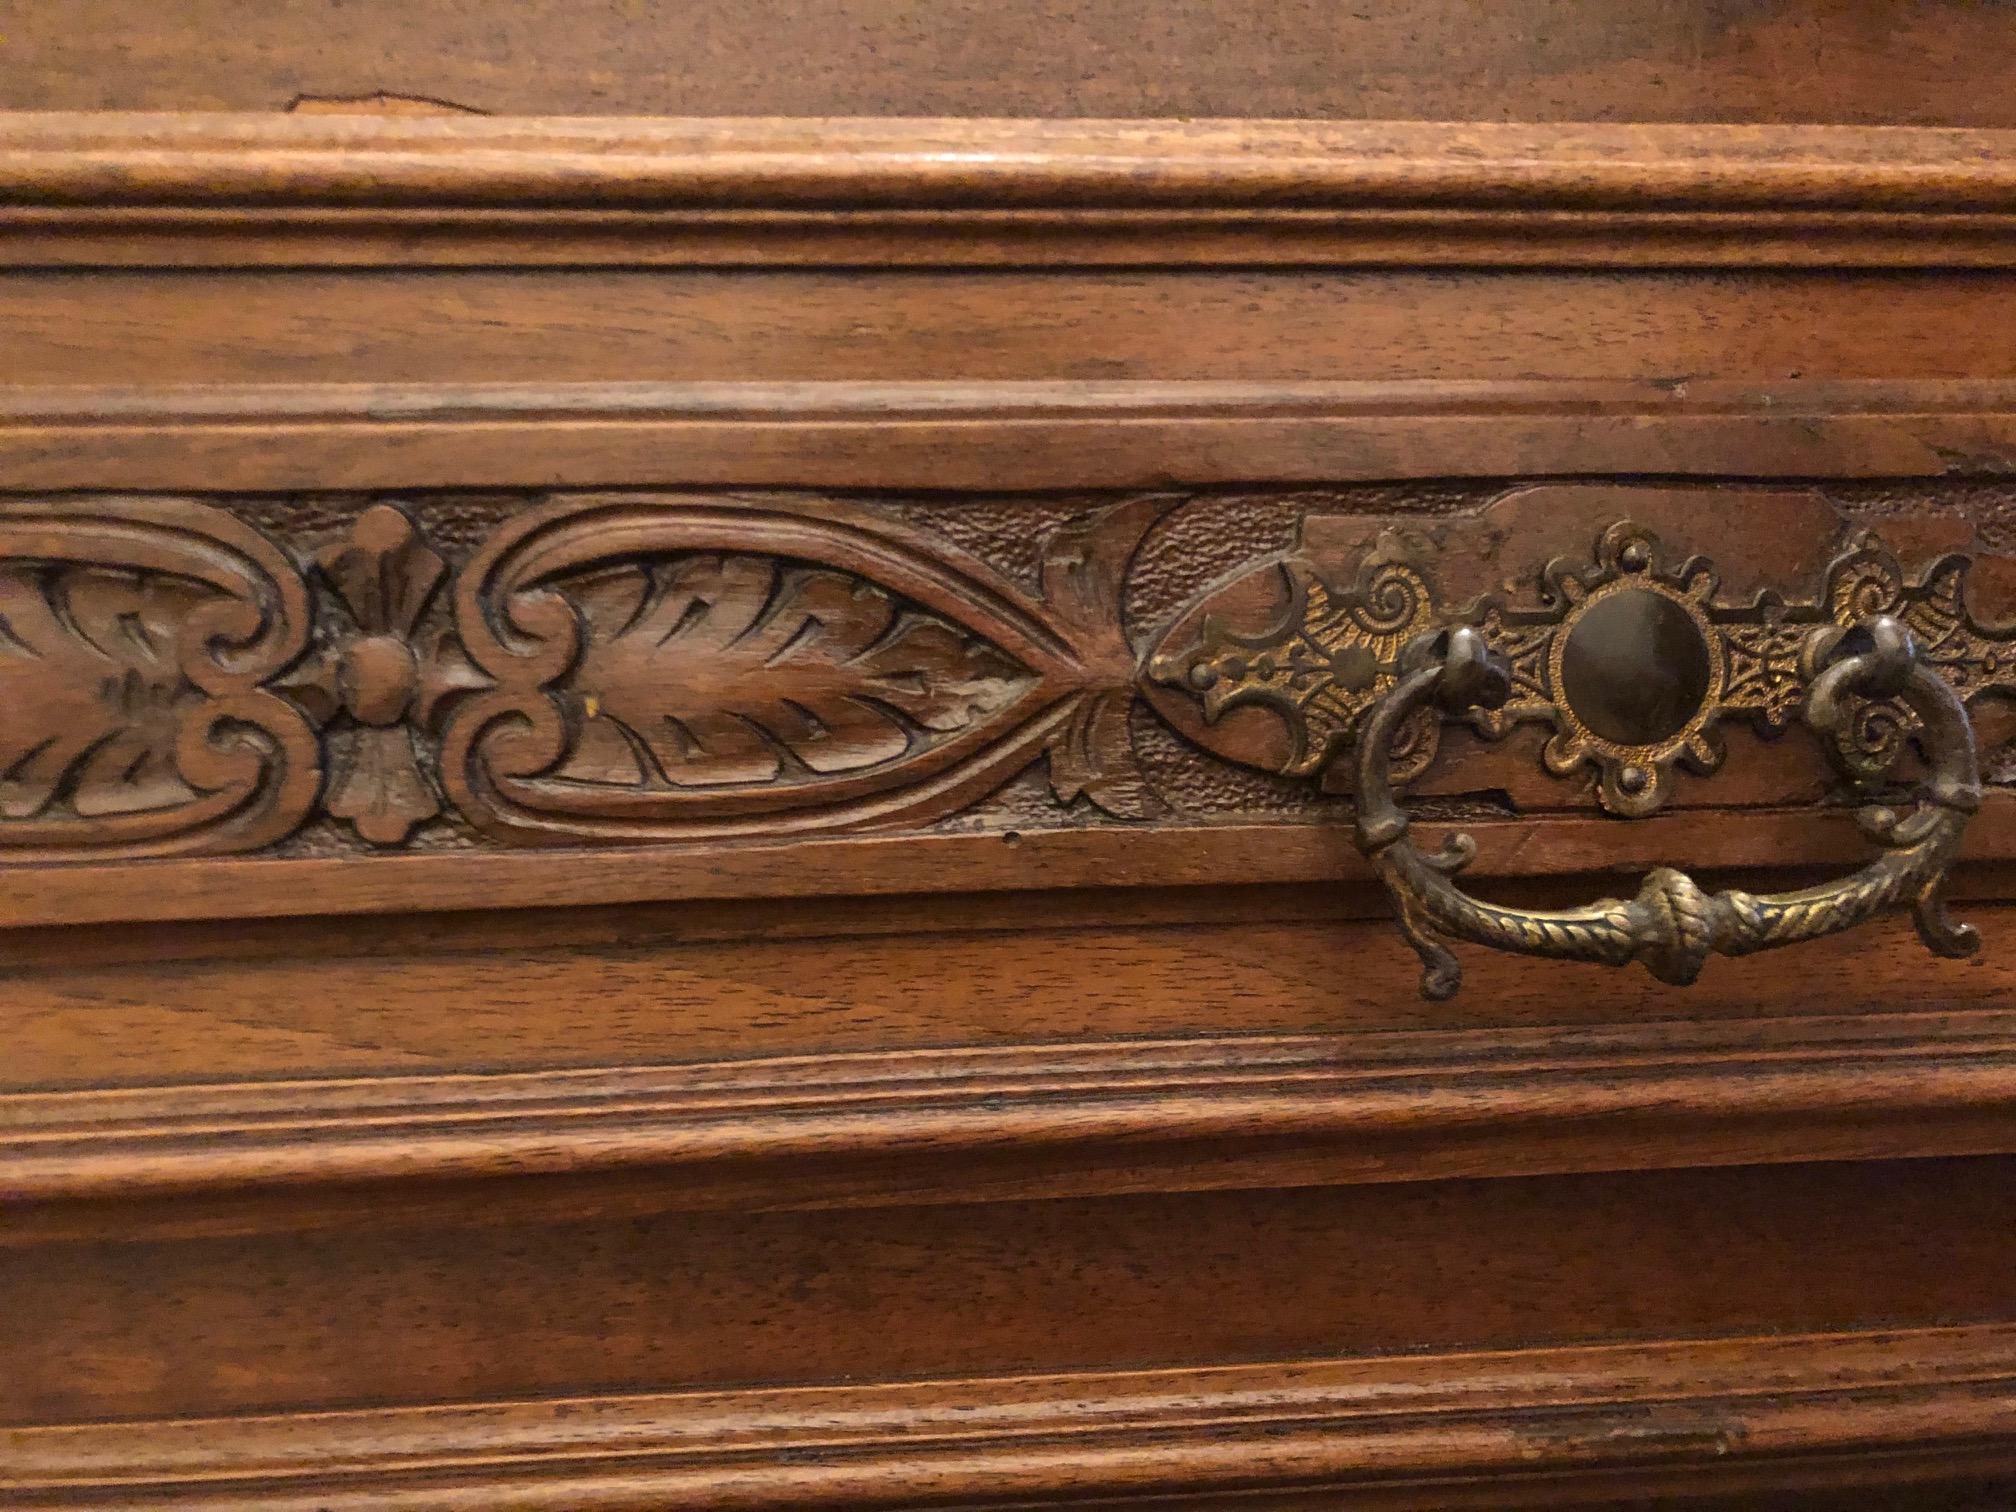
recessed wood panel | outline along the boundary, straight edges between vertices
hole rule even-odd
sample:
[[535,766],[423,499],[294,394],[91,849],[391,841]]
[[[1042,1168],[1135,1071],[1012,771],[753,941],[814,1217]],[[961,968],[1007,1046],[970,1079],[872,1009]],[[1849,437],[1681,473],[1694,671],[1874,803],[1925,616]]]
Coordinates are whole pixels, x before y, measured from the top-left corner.
[[230,382],[538,383],[703,380],[1184,380],[1636,378],[1746,380],[2010,377],[2016,368],[2004,331],[2016,284],[2007,274],[1640,274],[1391,272],[1111,272],[471,271],[455,276],[385,272],[21,273],[0,283],[0,330],[7,334],[10,384]]
[[[1685,990],[1593,966],[1525,961],[1487,951],[1466,951],[1473,983],[1456,1004],[1427,1004],[1417,996],[1417,964],[1371,898],[1334,911],[1321,889],[1304,898],[1203,889],[1150,908],[1057,895],[997,912],[949,902],[846,910],[826,929],[834,904],[753,904],[689,938],[680,908],[440,920],[237,924],[184,941],[174,929],[20,935],[1,1001],[12,1040],[1,1081],[22,1088],[689,1061],[909,1047],[1220,1034],[1332,1033],[1549,1024],[1614,1024],[1648,1017],[1713,1019],[2000,1007],[2016,983],[2016,914],[1967,904],[1987,943],[1974,964],[1927,960],[1902,916],[1782,955],[1716,962],[1699,985]],[[1583,878],[1548,890],[1549,899],[1584,896],[1602,884]]]
[[0,1386],[0,1420],[41,1421],[612,1391],[1148,1366],[1587,1340],[1869,1328],[2008,1319],[2016,1307],[2005,1280],[2016,1260],[2016,1162],[1971,1160],[1178,1195],[834,1213],[676,1214],[529,1226],[328,1232],[161,1243],[54,1245],[0,1253],[0,1350],[11,1366]]

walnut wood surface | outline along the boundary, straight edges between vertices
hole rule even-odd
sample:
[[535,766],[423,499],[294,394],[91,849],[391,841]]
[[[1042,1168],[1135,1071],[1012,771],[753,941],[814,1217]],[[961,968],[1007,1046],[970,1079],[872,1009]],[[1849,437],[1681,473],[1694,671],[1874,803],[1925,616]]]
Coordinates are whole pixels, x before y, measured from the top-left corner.
[[1574,126],[1236,121],[480,119],[388,113],[364,105],[337,115],[0,114],[0,263],[18,266],[526,266],[1163,267],[1375,266],[1944,268],[2007,267],[2013,198],[2006,131],[1786,126]]
[[2016,125],[2001,66],[2016,29],[2002,8],[1949,0],[1915,5],[1908,19],[1850,0],[1791,0],[1700,6],[1507,0],[1484,9],[1455,0],[1414,0],[1342,9],[1319,0],[1255,0],[1232,9],[1203,0],[950,0],[925,12],[887,0],[834,0],[810,9],[780,0],[713,0],[667,9],[596,0],[572,8],[566,25],[474,0],[439,0],[423,8],[366,0],[324,10],[193,0],[170,27],[138,0],[95,0],[59,11],[36,8],[10,20],[3,104],[8,109],[288,110],[674,115],[1292,116],[1480,121],[1761,121]]
[[[143,371],[150,387],[215,383],[499,384],[510,383],[909,381],[948,385],[1056,380],[1225,382],[1552,379],[1706,380],[1771,391],[1795,381],[2012,379],[2012,357],[1996,326],[2016,281],[2008,272],[1756,272],[1741,278],[1694,270],[1652,270],[1625,279],[1575,271],[1214,271],[1183,267],[1158,272],[1087,269],[1072,276],[996,270],[723,270],[531,269],[442,276],[426,270],[231,270],[166,280],[135,270],[25,272],[0,282],[0,319],[11,333],[10,385],[130,384]],[[677,484],[676,453],[661,460],[655,481]]]
[[[530,1509],[889,1507],[912,1505],[921,1487],[940,1505],[1015,1497],[1017,1505],[1165,1506],[1158,1494],[1239,1493],[1239,1506],[1410,1509],[1584,1506],[1683,1490],[1694,1507],[1719,1490],[1714,1506],[1840,1507],[1862,1459],[1880,1455],[1903,1485],[1882,1492],[1882,1506],[1988,1510],[1977,1478],[2009,1462],[1994,1437],[2011,1406],[2011,1344],[2007,1325],[1933,1330],[1471,1353],[1427,1360],[1388,1358],[787,1390],[509,1402],[9,1432],[4,1484],[16,1507],[105,1506],[174,1485],[179,1505],[198,1508],[475,1507],[507,1504]],[[1785,1498],[1786,1486],[1830,1486],[1814,1500]]]
[[202,1236],[53,1242],[0,1250],[0,1283],[14,1304],[0,1324],[10,1372],[0,1387],[0,1421],[40,1424],[665,1390],[1033,1374],[1622,1340],[1669,1340],[2009,1321],[2011,1161],[1934,1159],[786,1211],[653,1211],[668,1182],[645,1172],[566,1211],[491,1223],[477,1200],[456,1217],[373,1211],[380,1193],[324,1186],[317,1199],[355,1212],[354,1224]]
[[[1982,957],[1922,986],[1906,920],[1886,921],[1798,955],[1799,972],[1745,959],[1689,992],[1578,968],[1479,958],[1479,990],[1461,1004],[1431,1009],[1412,997],[1413,961],[1389,928],[1380,895],[1322,887],[1238,889],[1189,886],[1147,893],[1086,892],[817,902],[809,906],[750,903],[440,915],[415,911],[379,918],[11,932],[9,996],[21,1022],[5,1077],[13,1090],[300,1079],[306,1069],[332,1076],[642,1065],[956,1046],[1515,1027],[1634,1026],[1646,1021],[1763,1021],[1916,1011],[1968,1013],[1999,1007],[2012,969],[1997,948],[2015,921],[2003,908],[1969,905],[1987,938]],[[1522,898],[1586,894],[1587,880],[1496,892]],[[1926,1049],[1937,1050],[1937,1018],[1927,1019]]]
[[[1747,477],[1937,478],[1968,467],[2002,470],[2016,453],[2016,395],[2005,378],[1806,380],[1781,376],[1750,381],[1669,383],[1653,378],[1233,382],[1141,379],[747,383],[561,382],[268,383],[180,382],[147,388],[64,382],[0,389],[0,461],[20,488],[204,489],[225,475],[261,489],[519,487],[527,476],[572,486],[659,475],[672,455],[686,484],[994,489],[1160,488],[1172,480],[1233,485],[1261,476],[1321,485],[1341,480],[1630,474],[1653,444],[1661,473],[1722,478],[1737,456]],[[126,338],[152,347],[151,325],[140,321]]]
[[[1949,1010],[1781,1021],[1426,1031],[861,1052],[691,1065],[165,1087],[0,1096],[9,1139],[0,1161],[17,1208],[0,1244],[353,1227],[389,1214],[453,1216],[474,1199],[492,1221],[529,1221],[600,1199],[655,1208],[822,1207],[1489,1176],[1752,1162],[1994,1153],[2007,1148],[2016,1026],[2004,1012]],[[330,1184],[371,1188],[371,1220],[315,1200]],[[498,1178],[554,1176],[572,1184],[498,1185]],[[625,1177],[651,1172],[655,1196]]]
[[[782,30],[706,7],[552,21],[475,5],[301,14],[200,4],[169,29],[102,2],[5,27],[0,104],[164,111],[0,117],[0,1421],[6,1505],[310,1509],[1247,1505],[1292,1508],[1695,1504],[2002,1506],[2016,1477],[2011,1365],[2016,798],[1993,791],[1955,886],[1986,938],[1979,964],[1927,968],[1896,918],[1678,989],[1525,960],[1480,959],[1462,1003],[1431,1008],[1347,838],[1351,795],[1293,775],[1265,721],[1218,719],[1155,671],[1213,620],[1251,634],[1291,568],[1342,581],[1389,534],[1421,544],[1451,596],[1528,595],[1542,566],[1627,514],[1716,563],[1731,596],[1810,602],[1842,543],[1870,530],[1943,624],[1992,787],[2016,774],[2004,626],[2016,617],[2016,353],[2007,338],[2016,189],[1995,7],[1923,7],[1909,28],[1841,4],[1745,11],[1248,7],[1235,46],[1222,9],[807,10]],[[1623,825],[1543,770],[1536,741],[1450,730],[1410,805],[1481,837],[1480,892],[1545,905],[1661,862],[1764,886],[1861,859],[1841,778],[1810,740],[1741,738],[1660,817]],[[669,111],[1495,117],[1584,123],[654,120]],[[1070,38],[1126,40],[1082,78],[1051,64]]]

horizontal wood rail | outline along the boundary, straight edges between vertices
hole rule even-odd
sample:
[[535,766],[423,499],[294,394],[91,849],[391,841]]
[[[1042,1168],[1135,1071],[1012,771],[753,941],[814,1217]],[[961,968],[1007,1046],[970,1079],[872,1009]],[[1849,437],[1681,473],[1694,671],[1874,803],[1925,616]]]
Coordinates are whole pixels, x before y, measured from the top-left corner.
[[[321,1188],[652,1171],[662,1178],[647,1199],[652,1207],[811,1207],[1275,1184],[1380,1182],[1759,1162],[1979,1154],[2016,1151],[2016,1014],[1976,1010],[1729,1022],[1646,1022],[1581,1029],[1513,1028],[853,1053],[672,1066],[151,1087],[0,1096],[0,1183],[15,1203],[5,1234],[13,1243],[90,1234],[100,1220],[62,1203],[118,1201],[99,1216],[120,1233],[356,1223],[366,1215],[351,1203],[275,1201]],[[493,1211],[539,1202],[539,1190],[516,1182]],[[225,1199],[231,1216],[184,1200]],[[152,1215],[123,1204],[167,1199]]]
[[1488,1506],[1556,1507],[1612,1498],[1827,1488],[1879,1467],[1890,1482],[2004,1473],[2016,1462],[2016,1333],[2007,1324],[1876,1333],[1647,1342],[1499,1352],[664,1395],[607,1396],[277,1415],[0,1429],[0,1489],[16,1510],[168,1504],[194,1512],[439,1512],[505,1505],[531,1512],[632,1512],[641,1508],[742,1509],[945,1507],[1139,1505],[1158,1495],[1238,1495],[1241,1507],[1310,1506],[1288,1498],[1326,1492],[1384,1512]]
[[992,489],[1155,486],[1177,476],[1193,483],[1626,472],[1653,465],[1663,474],[1717,476],[1740,454],[1750,476],[1930,476],[2016,467],[2016,383],[2000,379],[1727,381],[1539,380],[796,382],[330,383],[0,386],[0,460],[9,488],[204,488],[227,472],[259,488],[382,488],[596,482],[675,469],[681,482]]
[[1352,263],[1971,267],[2016,262],[2016,169],[2010,131],[1848,126],[1584,125],[1220,121],[486,118],[465,116],[21,114],[0,117],[0,261],[26,265],[617,263],[669,264]]
[[[1367,884],[1373,874],[1338,826],[1227,822],[1126,831],[1097,828],[821,838],[779,842],[637,846],[550,852],[500,851],[354,857],[228,857],[19,866],[0,894],[0,929],[60,925],[506,909],[705,899],[792,898],[1041,889],[1292,882]],[[1865,859],[1870,852],[1847,810],[1733,809],[1675,813],[1623,826],[1608,818],[1565,814],[1462,822],[1479,844],[1475,875],[1525,877],[1611,872],[1661,863],[1678,842],[1728,868],[1828,866]],[[1978,863],[2016,861],[2016,800],[1997,790],[1969,831],[1962,859]],[[1979,893],[1963,865],[1955,894]],[[1434,838],[1450,827],[1422,821],[1421,833]]]

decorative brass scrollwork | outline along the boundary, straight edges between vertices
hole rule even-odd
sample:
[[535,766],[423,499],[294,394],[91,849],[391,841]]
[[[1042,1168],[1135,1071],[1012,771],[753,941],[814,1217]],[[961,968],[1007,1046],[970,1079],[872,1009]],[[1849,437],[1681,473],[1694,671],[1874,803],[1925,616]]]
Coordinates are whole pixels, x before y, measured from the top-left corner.
[[[1747,602],[1723,602],[1715,564],[1701,557],[1668,561],[1656,537],[1630,520],[1605,529],[1591,558],[1558,557],[1544,568],[1537,605],[1521,606],[1498,594],[1455,605],[1439,596],[1425,564],[1391,541],[1362,560],[1349,586],[1329,584],[1298,560],[1284,563],[1291,594],[1282,620],[1257,634],[1239,634],[1208,618],[1194,641],[1156,656],[1150,675],[1197,698],[1207,724],[1238,708],[1258,706],[1280,715],[1291,741],[1281,775],[1321,777],[1360,738],[1371,709],[1395,687],[1401,649],[1423,634],[1457,623],[1472,625],[1509,670],[1510,693],[1497,707],[1470,707],[1461,717],[1480,735],[1494,740],[1531,721],[1554,726],[1542,757],[1547,770],[1566,778],[1593,767],[1600,806],[1619,817],[1649,816],[1668,802],[1677,770],[1709,775],[1723,762],[1722,723],[1741,721],[1770,736],[1793,723],[1811,688],[1800,652],[1817,626],[1847,627],[1886,613],[1909,629],[1923,659],[1966,700],[1991,691],[2016,696],[2016,631],[1980,626],[1965,607],[1966,556],[1943,557],[1915,583],[1874,536],[1856,535],[1833,561],[1818,594],[1788,599],[1769,592]],[[1648,670],[1668,683],[1634,709],[1578,696],[1590,678],[1577,665],[1576,648],[1613,638],[1624,614],[1664,645]],[[1912,731],[1912,714],[1895,699],[1860,699],[1829,740],[1832,757],[1851,778],[1871,782],[1888,774]],[[1425,771],[1438,751],[1440,718],[1425,706],[1396,735],[1394,770],[1402,783]]]
[[1762,896],[1734,890],[1709,895],[1684,873],[1663,866],[1649,873],[1635,898],[1558,911],[1529,911],[1488,904],[1463,893],[1451,880],[1476,853],[1469,835],[1455,834],[1432,856],[1408,840],[1409,820],[1392,793],[1391,752],[1397,734],[1425,709],[1457,714],[1502,708],[1513,693],[1513,668],[1477,628],[1464,626],[1419,636],[1402,651],[1397,678],[1370,712],[1358,734],[1356,840],[1394,897],[1403,930],[1424,963],[1422,994],[1440,1001],[1460,987],[1462,969],[1444,939],[1464,940],[1515,953],[1620,966],[1638,959],[1661,981],[1683,986],[1695,980],[1710,954],[1745,955],[1846,930],[1907,899],[1922,939],[1935,954],[1959,958],[1978,948],[1977,933],[1947,917],[1939,893],[1966,823],[1982,802],[1973,732],[1960,698],[1926,659],[1900,619],[1879,613],[1850,628],[1824,623],[1805,634],[1798,659],[1810,684],[1802,714],[1813,730],[1837,739],[1870,703],[1899,700],[1921,727],[1932,771],[1913,812],[1866,808],[1860,817],[1864,831],[1886,851],[1847,878],[1796,892]]
[[[1871,532],[1845,529],[1820,575],[1768,586],[1754,563],[1670,552],[1641,521],[1592,510],[1578,521],[1596,533],[1593,552],[1554,556],[1537,573],[1490,577],[1476,568],[1532,549],[1575,501],[1567,488],[1499,501],[1451,551],[1450,576],[1470,597],[1446,595],[1436,581],[1443,537],[1391,526],[1353,560],[1307,539],[1273,565],[1281,592],[1271,621],[1205,612],[1165,639],[1148,666],[1156,683],[1195,701],[1202,729],[1241,722],[1223,747],[1278,773],[1356,791],[1358,843],[1395,897],[1404,931],[1425,962],[1425,995],[1447,998],[1462,978],[1446,942],[1465,940],[1523,954],[1617,965],[1636,960],[1669,984],[1693,982],[1710,954],[1744,955],[1844,930],[1900,902],[1912,902],[1924,941],[1942,956],[1972,953],[1976,936],[1946,920],[1937,894],[1981,793],[1969,700],[2016,696],[2016,625],[1980,622],[1967,603],[1971,556],[1950,552],[1912,571]],[[1475,850],[1462,835],[1431,857],[1414,849],[1392,791],[1429,771],[1447,721],[1494,742],[1529,724],[1550,726],[1539,760],[1555,777],[1587,779],[1602,810],[1627,820],[1659,812],[1680,789],[1683,773],[1705,777],[1722,765],[1729,726],[1772,738],[1802,720],[1840,771],[1864,789],[1893,780],[1910,745],[1933,773],[1911,813],[1866,808],[1861,827],[1885,852],[1860,872],[1831,885],[1769,897],[1734,890],[1712,895],[1671,867],[1652,870],[1636,896],[1554,913],[1496,907],[1464,895],[1450,880]],[[1667,497],[1654,495],[1668,527],[1700,537]],[[1705,512],[1719,494],[1687,501]]]

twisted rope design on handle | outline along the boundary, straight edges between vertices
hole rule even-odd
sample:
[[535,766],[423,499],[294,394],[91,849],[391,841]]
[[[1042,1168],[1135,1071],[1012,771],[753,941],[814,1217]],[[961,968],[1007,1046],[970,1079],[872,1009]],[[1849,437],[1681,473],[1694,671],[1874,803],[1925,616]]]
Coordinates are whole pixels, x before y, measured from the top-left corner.
[[1519,954],[1620,966],[1640,960],[1655,978],[1678,986],[1694,982],[1711,954],[1742,956],[1844,931],[1909,899],[1921,938],[1935,954],[1958,958],[1979,948],[1976,931],[1948,919],[1938,893],[1981,796],[1973,733],[1963,706],[1942,677],[1924,665],[1909,635],[1895,619],[1879,615],[1846,635],[1833,626],[1816,629],[1815,660],[1826,663],[1806,700],[1805,720],[1828,734],[1850,719],[1851,696],[1901,697],[1920,718],[1933,756],[1933,772],[1915,809],[1905,816],[1874,808],[1861,815],[1864,830],[1885,847],[1884,853],[1846,878],[1795,892],[1758,896],[1737,889],[1709,895],[1681,870],[1655,868],[1631,900],[1608,898],[1568,910],[1523,910],[1486,903],[1463,892],[1450,880],[1476,853],[1469,835],[1454,835],[1436,855],[1424,855],[1407,837],[1410,822],[1392,794],[1388,755],[1395,732],[1415,710],[1431,703],[1450,713],[1503,701],[1509,674],[1478,632],[1465,626],[1424,639],[1409,650],[1412,667],[1369,714],[1359,736],[1356,840],[1395,900],[1403,933],[1423,960],[1423,996],[1444,1000],[1461,986],[1461,966],[1443,940],[1461,940]]

